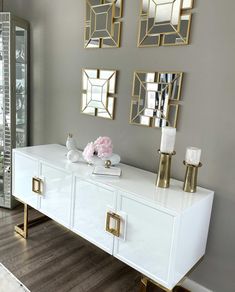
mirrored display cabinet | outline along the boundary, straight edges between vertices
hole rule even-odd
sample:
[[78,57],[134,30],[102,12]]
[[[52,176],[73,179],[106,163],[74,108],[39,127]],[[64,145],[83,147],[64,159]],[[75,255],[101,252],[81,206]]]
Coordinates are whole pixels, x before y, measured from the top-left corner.
[[27,116],[28,106],[28,56],[29,26],[28,22],[9,13],[0,13],[0,207],[12,208],[15,203],[11,195],[11,187],[12,175],[11,171],[12,159],[12,149],[18,147],[23,147],[27,145],[28,135],[27,136],[28,128]]

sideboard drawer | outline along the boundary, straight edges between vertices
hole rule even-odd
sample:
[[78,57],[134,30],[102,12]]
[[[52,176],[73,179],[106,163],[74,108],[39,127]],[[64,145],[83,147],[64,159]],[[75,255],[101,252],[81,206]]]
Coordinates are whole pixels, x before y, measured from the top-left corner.
[[40,176],[43,180],[43,193],[40,200],[40,206],[39,210],[43,213],[47,215],[61,224],[67,227],[71,226],[70,225],[70,215],[71,203],[72,181],[72,176],[71,174],[59,169],[45,163],[40,163]]
[[37,209],[39,200],[39,195],[33,191],[33,178],[37,178],[38,177],[39,165],[37,160],[17,153],[14,153],[13,160],[13,195],[24,202]]
[[126,223],[125,221],[126,229],[125,240],[115,238],[115,243],[114,256],[125,262],[146,275],[148,275],[153,279],[158,280],[158,282],[164,284],[167,280],[169,272],[172,245],[173,241],[174,217],[171,215],[160,211],[147,205],[141,203],[122,194],[119,198],[118,209],[117,213],[122,213],[126,214]]
[[114,211],[116,208],[116,193],[113,189],[106,187],[102,187],[96,184],[91,183],[87,181],[75,178],[75,191],[74,206],[73,227],[73,231],[74,231],[91,242],[104,250],[112,255],[113,250],[113,246],[114,236],[106,231],[105,228],[106,219],[108,211]]

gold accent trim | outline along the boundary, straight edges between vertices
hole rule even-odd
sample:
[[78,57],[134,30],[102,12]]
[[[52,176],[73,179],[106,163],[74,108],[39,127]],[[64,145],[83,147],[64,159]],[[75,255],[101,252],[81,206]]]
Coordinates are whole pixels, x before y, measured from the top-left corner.
[[169,188],[171,175],[171,160],[172,156],[176,154],[175,150],[172,154],[164,153],[160,152],[160,150],[159,149],[160,156],[158,171],[156,183],[156,186],[162,188]]
[[14,228],[15,232],[16,232],[20,235],[25,239],[29,238],[28,237],[28,229],[34,226],[38,225],[47,221],[51,219],[44,215],[32,220],[29,220],[29,209],[27,204],[22,202],[23,201],[17,200],[20,202],[24,204],[24,218],[23,223],[17,224]]
[[37,194],[42,195],[43,193],[43,181],[42,179],[37,177],[33,177],[32,180],[32,192],[33,192]]
[[197,188],[197,184],[198,168],[201,167],[202,167],[202,163],[198,163],[200,164],[198,166],[187,164],[186,161],[183,161],[183,163],[186,167],[186,170],[184,182],[183,189],[185,192],[194,193],[196,192]]
[[168,292],[173,292],[173,290],[170,290],[164,287],[158,283],[145,276],[144,275],[141,279],[141,292],[147,292],[148,283],[150,282],[159,288],[163,291]]
[[[146,292],[148,291],[149,283],[151,283],[155,286],[159,288],[158,289],[157,291],[168,292],[192,292],[187,289],[182,287],[179,285],[181,281],[172,289],[169,289],[160,284],[145,276],[142,276],[141,281],[141,287],[140,291],[142,292]],[[151,290],[152,292],[152,289]]]
[[[117,237],[121,236],[120,235],[121,218],[118,214],[111,212],[107,212],[106,223],[106,231],[112,234]],[[115,222],[115,228],[110,227],[111,220],[114,220]]]

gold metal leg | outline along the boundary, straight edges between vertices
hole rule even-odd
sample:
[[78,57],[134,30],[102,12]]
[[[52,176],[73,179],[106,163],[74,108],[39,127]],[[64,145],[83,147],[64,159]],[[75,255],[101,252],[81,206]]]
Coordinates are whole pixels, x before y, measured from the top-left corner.
[[[149,277],[143,276],[141,279],[141,283],[140,292],[154,291],[159,292],[190,292],[190,291],[182,287],[177,285],[177,286],[172,289],[174,290],[170,290],[155,282],[148,278]],[[155,289],[151,289],[150,286],[157,288]]]
[[141,283],[140,292],[146,292],[147,291],[148,279],[147,277],[142,277],[141,279]]
[[47,216],[44,215],[32,220],[29,220],[29,209],[27,204],[26,203],[22,203],[24,204],[24,219],[23,223],[16,225],[14,229],[15,229],[15,233],[16,232],[22,236],[23,238],[27,239],[28,237],[28,229],[32,227],[47,221],[50,220]]

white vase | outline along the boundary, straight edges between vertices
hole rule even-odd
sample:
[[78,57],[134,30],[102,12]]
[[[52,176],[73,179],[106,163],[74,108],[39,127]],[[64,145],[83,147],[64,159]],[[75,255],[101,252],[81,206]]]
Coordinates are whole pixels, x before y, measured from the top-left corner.
[[67,154],[67,158],[70,162],[74,163],[79,161],[79,157],[80,157],[79,151],[75,150],[70,150]]
[[69,134],[67,138],[66,145],[66,146],[69,152],[71,150],[75,150],[77,149],[76,144],[76,143],[75,139],[74,139],[72,134]]

